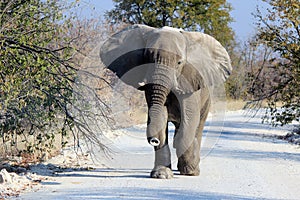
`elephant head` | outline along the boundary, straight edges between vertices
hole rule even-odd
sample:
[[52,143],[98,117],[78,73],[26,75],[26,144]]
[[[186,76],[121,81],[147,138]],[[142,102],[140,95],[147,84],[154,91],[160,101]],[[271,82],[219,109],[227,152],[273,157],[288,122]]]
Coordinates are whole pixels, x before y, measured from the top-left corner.
[[[158,29],[143,25],[133,25],[115,34],[105,41],[100,51],[100,56],[102,61],[107,68],[116,73],[119,78],[127,84],[132,86],[140,90],[145,90],[145,94],[148,106],[148,118],[147,135],[149,143],[155,146],[156,150],[164,148],[166,137],[165,132],[168,120],[171,120],[169,108],[165,103],[169,101],[175,101],[176,97],[171,100],[170,94],[175,94],[172,96],[188,96],[201,89],[220,84],[224,82],[232,70],[229,57],[226,51],[219,42],[210,36],[199,32],[187,32],[182,30],[169,27],[165,27]],[[166,159],[163,156],[169,153],[164,153],[155,157],[157,163],[164,166],[168,166]],[[178,123],[184,120],[178,118]]]
[[[182,30],[169,27],[164,27],[160,29],[156,29],[145,25],[133,25],[111,36],[103,45],[100,52],[100,56],[104,64],[111,70],[122,80],[126,83],[138,89],[143,89],[143,86],[149,83],[157,81],[175,91],[182,93],[190,93],[202,87],[216,85],[224,82],[232,70],[229,57],[223,46],[216,40],[212,37],[206,34],[198,32],[187,32]],[[160,66],[164,66],[165,74],[170,78],[169,82],[166,80],[161,80],[155,79],[154,74],[159,71]]]

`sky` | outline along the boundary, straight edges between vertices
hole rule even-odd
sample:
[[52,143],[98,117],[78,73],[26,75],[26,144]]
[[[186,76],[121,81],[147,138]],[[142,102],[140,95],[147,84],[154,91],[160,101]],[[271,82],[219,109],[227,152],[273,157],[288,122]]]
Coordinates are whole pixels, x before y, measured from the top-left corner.
[[[265,7],[264,3],[259,0],[226,0],[233,6],[234,10],[230,13],[234,20],[230,25],[236,33],[238,41],[246,41],[249,37],[255,33],[255,20],[251,13],[255,12],[258,5],[262,10],[264,6]],[[87,10],[92,10],[92,12],[94,12],[96,16],[102,15],[108,10],[112,9],[114,6],[114,4],[112,0],[83,0]]]

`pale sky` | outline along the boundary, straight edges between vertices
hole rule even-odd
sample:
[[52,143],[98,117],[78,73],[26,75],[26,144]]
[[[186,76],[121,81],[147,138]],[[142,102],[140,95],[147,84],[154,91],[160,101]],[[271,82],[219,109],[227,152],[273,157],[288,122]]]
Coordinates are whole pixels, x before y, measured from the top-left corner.
[[[231,13],[231,15],[234,19],[236,21],[232,23],[231,26],[234,30],[239,40],[243,41],[247,40],[247,38],[255,33],[255,28],[254,24],[255,20],[251,13],[255,12],[258,5],[261,9],[265,4],[260,0],[226,0],[232,5],[234,9]],[[94,14],[95,12],[95,16],[103,15],[105,11],[112,9],[114,4],[113,4],[112,0],[84,0],[80,2],[84,2],[86,9],[91,10]]]

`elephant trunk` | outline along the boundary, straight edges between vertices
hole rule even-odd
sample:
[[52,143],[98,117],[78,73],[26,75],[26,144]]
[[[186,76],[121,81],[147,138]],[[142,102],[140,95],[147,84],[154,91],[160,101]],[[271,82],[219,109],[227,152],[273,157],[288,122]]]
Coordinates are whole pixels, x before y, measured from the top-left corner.
[[160,145],[160,140],[158,138],[154,137],[149,137],[148,139],[148,143],[154,147],[156,147]]
[[168,95],[170,91],[171,90],[161,85],[155,84],[150,84],[145,91],[148,107],[148,112],[147,133],[147,137],[149,144],[156,147],[164,143],[166,137],[164,133],[165,133],[167,121],[168,116],[167,109],[164,104],[165,104]]
[[147,138],[149,143],[154,146],[158,149],[164,145],[166,140],[166,135],[165,133],[167,126],[168,113],[165,105],[167,97],[170,92],[176,85],[176,59],[177,61],[176,55],[170,53],[160,49],[149,48],[145,52],[145,57],[149,59],[147,63],[151,63],[154,65],[152,67],[148,68],[147,75],[145,78],[145,84],[147,84],[146,90],[145,90],[148,107],[148,115]]

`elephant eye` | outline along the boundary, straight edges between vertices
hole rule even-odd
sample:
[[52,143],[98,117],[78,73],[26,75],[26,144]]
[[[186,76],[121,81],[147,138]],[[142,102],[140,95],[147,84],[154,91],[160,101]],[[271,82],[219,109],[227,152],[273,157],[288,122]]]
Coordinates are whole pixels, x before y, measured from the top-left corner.
[[183,61],[178,61],[178,65],[180,65],[182,62]]

